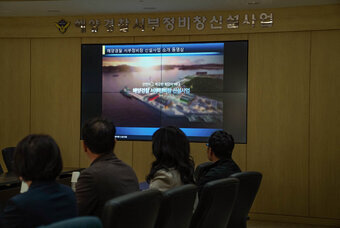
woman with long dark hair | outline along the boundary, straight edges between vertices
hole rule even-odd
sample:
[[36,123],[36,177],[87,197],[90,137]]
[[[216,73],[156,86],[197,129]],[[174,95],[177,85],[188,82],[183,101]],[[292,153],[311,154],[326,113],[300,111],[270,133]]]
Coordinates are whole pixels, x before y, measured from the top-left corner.
[[168,126],[157,130],[152,137],[152,152],[156,159],[152,164],[150,172],[147,176],[147,181],[151,188],[157,189],[161,191],[165,191],[174,187],[184,184],[193,183],[194,163],[190,155],[190,147],[189,142],[185,134],[179,128],[172,126]]

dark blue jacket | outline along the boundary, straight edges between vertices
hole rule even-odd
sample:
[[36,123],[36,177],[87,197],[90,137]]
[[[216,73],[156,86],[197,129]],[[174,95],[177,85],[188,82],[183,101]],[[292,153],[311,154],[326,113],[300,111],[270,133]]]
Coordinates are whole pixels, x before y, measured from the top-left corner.
[[46,225],[55,222],[77,216],[76,198],[74,193],[71,188],[53,181],[47,182],[40,182],[34,181],[27,192],[12,197],[8,202],[0,219],[2,223],[3,227],[34,227],[42,225]]

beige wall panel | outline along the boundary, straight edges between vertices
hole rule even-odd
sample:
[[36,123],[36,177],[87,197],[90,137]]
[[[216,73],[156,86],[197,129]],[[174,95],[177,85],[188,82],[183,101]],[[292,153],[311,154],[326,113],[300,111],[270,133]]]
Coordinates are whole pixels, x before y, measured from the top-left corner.
[[87,38],[82,38],[82,44],[106,44],[123,43],[132,43],[134,42],[134,38],[132,36],[130,37],[101,37],[95,38],[97,37]]
[[150,142],[144,141],[146,142],[140,141],[134,141],[133,144],[133,164],[132,166],[138,178],[139,182],[144,182],[146,176],[149,172],[151,167],[151,163],[155,160],[154,156],[152,154],[152,143]]
[[248,111],[247,169],[262,172],[263,178],[261,186],[253,207],[253,212],[258,212],[275,214],[308,216],[308,179],[309,137],[309,91],[310,47],[310,33],[304,32],[292,33],[256,34],[249,36]]
[[[14,146],[25,136],[29,133],[30,123],[29,125],[30,115],[30,40],[26,39],[0,39],[0,67],[1,71],[0,78],[0,127],[0,150],[5,147]],[[7,170],[2,162],[2,154],[1,156],[0,162],[4,170]]]
[[117,157],[126,163],[131,166],[133,165],[133,155],[132,150],[133,142],[131,141],[117,141],[115,146],[114,153],[115,153]]
[[207,162],[209,161],[207,157],[207,150],[206,143],[190,143],[190,150],[191,156],[192,156],[195,163],[195,166],[197,166],[202,163]]
[[54,137],[61,149],[64,165],[64,167],[79,167],[79,159],[80,119],[80,68],[80,46],[81,40],[76,38],[67,38],[63,39],[33,39],[31,42],[31,133],[44,133],[49,134]]
[[246,161],[247,145],[245,144],[236,144],[234,149],[233,154],[232,156],[234,160],[239,166],[242,171],[248,171]]
[[137,43],[147,43],[164,42],[188,42],[189,40],[189,36],[139,36],[134,38],[136,44]]
[[339,176],[340,172],[340,80],[340,30],[335,31],[313,32],[312,34],[311,77],[311,111],[310,116],[311,120],[310,133],[310,210],[311,216],[340,219],[340,180]]
[[198,42],[201,41],[203,42],[208,41],[224,41],[241,40],[247,40],[248,38],[248,34],[220,34],[218,35],[198,35],[190,36],[190,41]]

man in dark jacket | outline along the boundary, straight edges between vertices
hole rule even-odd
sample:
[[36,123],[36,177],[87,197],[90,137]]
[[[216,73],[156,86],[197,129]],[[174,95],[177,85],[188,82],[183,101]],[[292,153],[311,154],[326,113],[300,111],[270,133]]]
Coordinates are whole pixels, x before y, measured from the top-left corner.
[[199,166],[196,172],[196,183],[200,189],[208,182],[215,180],[229,177],[230,175],[241,171],[238,165],[233,161],[232,156],[232,152],[234,148],[234,139],[231,135],[224,131],[215,131],[209,138],[207,146],[208,146],[207,151],[207,155],[209,160],[213,162],[213,163],[203,166]]
[[113,152],[115,144],[115,127],[112,122],[105,119],[97,118],[87,121],[82,130],[84,152],[90,157],[91,163],[90,167],[81,172],[76,187],[76,193],[79,215],[90,215],[101,216],[105,203],[109,200],[116,197],[139,190],[139,184],[135,173],[132,168],[117,158]]

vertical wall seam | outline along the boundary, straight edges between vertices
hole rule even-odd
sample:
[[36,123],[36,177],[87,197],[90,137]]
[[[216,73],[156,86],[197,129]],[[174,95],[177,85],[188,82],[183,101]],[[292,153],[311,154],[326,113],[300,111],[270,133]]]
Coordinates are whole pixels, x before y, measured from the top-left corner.
[[249,59],[250,59],[249,57],[250,41],[249,39],[250,35],[248,34],[246,34],[246,38],[248,42],[248,53],[247,55],[248,59],[247,64],[248,70],[247,75],[247,105],[246,110],[247,108],[246,114],[247,112],[246,125],[246,138],[247,136],[246,142],[248,142],[244,145],[246,145],[245,152],[245,171],[249,170],[248,169],[248,145],[249,139],[248,135],[249,127],[249,92],[249,74],[250,70]]
[[[82,88],[82,82],[81,84],[82,79],[81,70],[82,65],[81,61],[81,57],[82,53],[81,55],[82,48],[81,48],[83,43],[83,39],[81,36],[80,41],[80,115],[82,115],[81,112],[82,112],[81,103],[82,90],[81,86]],[[77,130],[79,130],[79,134],[80,138],[79,136],[78,151],[78,167],[81,168],[81,145],[82,147],[81,142],[81,130],[82,126],[81,121],[82,121],[80,116],[80,129]]]
[[[135,172],[137,174],[136,170],[135,169],[134,154],[134,142],[136,141],[131,141],[131,164],[132,168]],[[136,41],[136,36],[133,36],[133,42],[135,45]]]
[[29,47],[30,55],[29,53],[30,58],[29,63],[29,92],[30,90],[29,95],[29,132],[31,135],[32,131],[32,40],[30,37],[29,42]]
[[131,144],[131,155],[132,153],[131,159],[132,159],[131,163],[132,167],[136,173],[134,165],[134,141],[132,141]]
[[310,216],[310,209],[311,205],[310,203],[311,195],[310,191],[311,189],[310,180],[311,182],[311,177],[310,173],[311,171],[310,167],[311,159],[310,153],[312,152],[310,151],[311,145],[310,147],[311,139],[311,83],[312,77],[311,79],[312,69],[312,33],[310,30],[309,35],[309,57],[310,55],[309,64],[309,91],[308,89],[309,95],[309,111],[308,130],[308,147],[307,145],[308,151],[308,183],[307,185],[308,189],[308,193],[307,207],[308,205],[307,215]]

